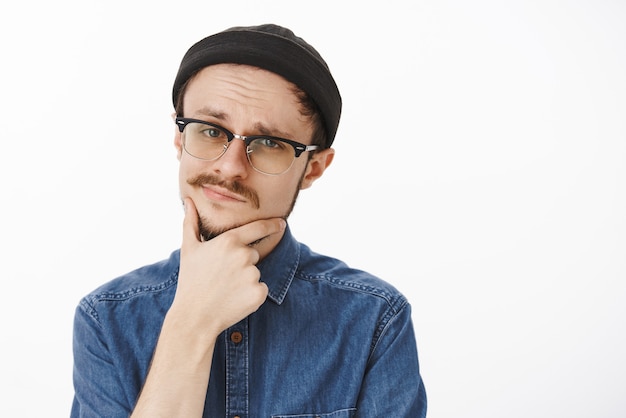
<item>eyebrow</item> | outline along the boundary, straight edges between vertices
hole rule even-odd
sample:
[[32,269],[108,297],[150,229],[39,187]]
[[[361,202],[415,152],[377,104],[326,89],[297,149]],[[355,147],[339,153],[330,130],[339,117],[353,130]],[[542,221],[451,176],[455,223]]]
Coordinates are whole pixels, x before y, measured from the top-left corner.
[[[278,137],[285,138],[293,138],[292,134],[282,131],[279,129],[273,128],[266,125],[261,122],[256,122],[253,126],[254,134],[258,134]],[[194,113],[194,117],[200,116],[204,116],[214,118],[224,123],[228,123],[230,119],[228,114],[222,111],[209,107],[205,106]]]
[[203,107],[194,113],[194,116],[200,115],[201,116],[206,116],[215,118],[221,121],[223,121],[227,122],[229,118],[227,114],[225,112],[219,111],[215,109],[207,107]]
[[263,135],[273,136],[277,137],[286,138],[291,138],[294,136],[290,134],[282,131],[278,129],[272,128],[266,126],[262,123],[261,122],[257,122],[254,126],[255,133],[256,132],[258,132]]

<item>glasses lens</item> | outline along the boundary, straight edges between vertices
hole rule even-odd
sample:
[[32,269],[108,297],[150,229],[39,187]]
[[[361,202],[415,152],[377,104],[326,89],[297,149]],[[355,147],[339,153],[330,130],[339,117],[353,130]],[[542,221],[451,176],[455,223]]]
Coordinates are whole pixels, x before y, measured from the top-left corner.
[[281,174],[290,168],[295,158],[294,148],[289,144],[276,138],[256,138],[248,145],[248,157],[251,164],[256,170],[269,174]]
[[191,122],[186,125],[183,132],[183,139],[185,150],[194,157],[206,160],[212,160],[221,156],[227,147],[228,143],[228,138],[225,132],[220,128],[206,124]]

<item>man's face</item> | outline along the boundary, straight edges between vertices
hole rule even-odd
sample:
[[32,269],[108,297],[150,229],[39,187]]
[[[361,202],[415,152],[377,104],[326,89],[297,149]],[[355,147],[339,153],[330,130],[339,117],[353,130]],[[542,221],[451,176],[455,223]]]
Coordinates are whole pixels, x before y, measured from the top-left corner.
[[[218,160],[206,161],[195,158],[183,150],[181,133],[176,129],[175,143],[180,163],[179,178],[181,198],[190,197],[194,202],[200,216],[201,233],[206,240],[227,230],[258,219],[288,216],[292,209],[299,190],[308,187],[321,175],[328,164],[332,161],[333,153],[331,149],[316,153],[310,163],[306,152],[296,159],[290,169],[281,175],[272,176],[255,171],[248,161],[244,141],[234,138],[225,153]],[[313,128],[309,119],[299,113],[300,106],[289,82],[276,74],[250,66],[221,64],[204,68],[189,83],[184,95],[184,115],[177,115],[214,123],[240,135],[262,134],[290,139],[305,144],[310,144]]]

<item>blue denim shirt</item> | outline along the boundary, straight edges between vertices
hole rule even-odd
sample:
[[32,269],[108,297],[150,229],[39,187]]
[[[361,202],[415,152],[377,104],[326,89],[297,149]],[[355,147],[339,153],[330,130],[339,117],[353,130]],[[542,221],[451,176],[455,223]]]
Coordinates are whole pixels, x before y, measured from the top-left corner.
[[[296,241],[288,230],[274,251],[258,264],[262,279],[269,287],[268,298],[258,311],[223,332],[217,340],[203,417],[333,417],[404,417],[419,418],[426,416],[426,394],[419,371],[417,351],[409,303],[395,288],[368,273],[350,268],[341,261],[314,253],[306,246]],[[76,309],[74,327],[74,394],[71,417],[127,417],[133,409],[147,374],[162,323],[175,295],[179,265],[179,251],[174,251],[167,260],[138,269],[104,285],[82,299]]]

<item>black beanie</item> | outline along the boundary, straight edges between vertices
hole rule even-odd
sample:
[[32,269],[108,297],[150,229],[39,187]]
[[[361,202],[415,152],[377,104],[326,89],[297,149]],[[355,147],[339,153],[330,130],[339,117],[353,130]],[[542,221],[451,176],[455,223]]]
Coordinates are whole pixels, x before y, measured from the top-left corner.
[[189,78],[199,70],[208,66],[221,63],[234,63],[255,66],[276,73],[296,85],[310,96],[320,110],[327,136],[326,147],[330,147],[336,134],[341,114],[342,100],[336,84],[325,61],[314,48],[287,28],[271,24],[265,24],[260,26],[234,27],[202,39],[191,47],[183,57],[173,87],[173,102],[175,107],[182,87]]

